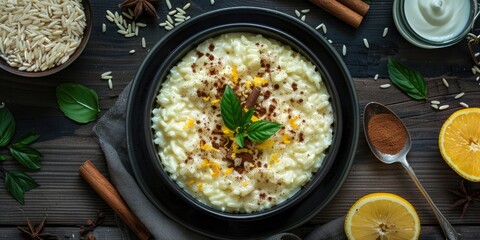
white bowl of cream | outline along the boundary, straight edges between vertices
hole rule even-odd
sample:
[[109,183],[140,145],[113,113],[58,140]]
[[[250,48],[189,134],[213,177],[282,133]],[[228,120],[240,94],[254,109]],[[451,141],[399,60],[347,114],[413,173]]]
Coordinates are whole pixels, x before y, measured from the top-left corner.
[[411,43],[422,48],[438,48],[450,46],[459,42],[464,39],[466,35],[470,32],[477,12],[477,0],[394,0],[393,12],[394,20],[397,28],[403,37]]

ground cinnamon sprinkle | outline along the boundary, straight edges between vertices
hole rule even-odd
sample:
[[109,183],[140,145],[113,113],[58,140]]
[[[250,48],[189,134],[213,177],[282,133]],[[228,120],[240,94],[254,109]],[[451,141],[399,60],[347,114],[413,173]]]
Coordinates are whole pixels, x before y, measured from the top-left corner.
[[396,117],[389,114],[380,114],[372,116],[368,123],[368,136],[371,142],[380,152],[393,155],[399,153],[405,144],[406,143],[407,135],[403,128],[402,124]]

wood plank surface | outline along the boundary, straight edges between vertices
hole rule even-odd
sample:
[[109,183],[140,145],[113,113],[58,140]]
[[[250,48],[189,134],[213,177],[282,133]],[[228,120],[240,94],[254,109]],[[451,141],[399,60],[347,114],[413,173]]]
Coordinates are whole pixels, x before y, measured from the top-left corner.
[[[0,70],[0,102],[5,102],[16,118],[18,136],[33,128],[42,136],[34,146],[43,154],[41,171],[29,173],[42,186],[27,193],[24,206],[12,199],[4,187],[0,187],[0,239],[20,239],[14,227],[25,224],[26,218],[39,219],[48,216],[48,230],[63,235],[75,230],[87,219],[93,219],[98,209],[106,212],[105,226],[97,231],[97,239],[130,239],[128,235],[122,234],[112,211],[78,175],[78,168],[88,158],[108,177],[108,172],[104,157],[91,132],[95,123],[77,124],[64,117],[57,106],[55,98],[55,87],[64,82],[77,82],[94,89],[99,95],[102,115],[114,104],[116,97],[133,78],[137,69],[148,52],[167,32],[157,24],[165,19],[167,9],[163,0],[157,8],[161,20],[151,21],[143,17],[139,21],[148,23],[148,27],[140,29],[139,37],[125,38],[118,34],[114,25],[105,18],[106,9],[119,11],[117,5],[120,1],[90,0],[93,14],[93,28],[91,38],[83,54],[70,66],[61,72],[48,77],[38,78],[23,78]],[[392,17],[392,0],[373,0],[369,11],[358,31],[306,1],[270,0],[261,1],[245,0],[230,1],[218,0],[212,6],[208,0],[171,1],[174,6],[184,6],[188,1],[192,4],[187,13],[193,17],[212,10],[238,6],[255,6],[273,9],[295,16],[294,10],[312,9],[306,16],[306,23],[313,28],[324,22],[328,29],[325,37],[333,42],[332,46],[340,52],[344,44],[347,48],[347,54],[343,59],[354,79],[361,111],[368,101],[381,102],[393,109],[405,122],[413,139],[413,146],[408,158],[419,179],[444,215],[470,240],[480,235],[480,204],[474,204],[464,218],[460,218],[461,209],[450,206],[456,198],[447,189],[457,189],[461,179],[442,159],[437,146],[438,133],[442,124],[449,115],[460,108],[460,100],[476,107],[480,106],[479,85],[470,69],[472,65],[465,41],[445,49],[429,50],[417,48],[405,41],[396,30]],[[431,239],[441,234],[433,214],[418,190],[400,165],[385,165],[376,160],[365,142],[362,128],[354,164],[344,185],[333,201],[309,222],[293,231],[303,236],[316,226],[344,215],[352,204],[360,197],[371,192],[390,192],[398,194],[412,203],[417,210],[423,225],[422,236]],[[389,82],[386,67],[387,57],[393,57],[420,71],[426,76],[429,93],[428,101],[413,101],[396,88],[380,89],[379,85]],[[106,71],[112,71],[114,88],[109,90],[106,81],[100,79],[100,74]],[[450,106],[448,110],[438,111],[430,107],[430,100],[437,100]],[[0,163],[6,169],[22,169],[15,161],[10,160]],[[450,87],[446,88],[441,81],[442,76],[449,81]],[[146,37],[147,49],[141,47],[141,37]],[[465,96],[459,100],[453,98],[460,92],[466,92]],[[389,34],[383,39],[382,34],[385,27],[389,28]],[[368,38],[370,49],[364,47],[363,38]],[[101,23],[107,24],[107,32],[102,34]],[[372,79],[375,74],[381,77],[377,80]],[[136,50],[135,54],[128,54],[131,49]]]

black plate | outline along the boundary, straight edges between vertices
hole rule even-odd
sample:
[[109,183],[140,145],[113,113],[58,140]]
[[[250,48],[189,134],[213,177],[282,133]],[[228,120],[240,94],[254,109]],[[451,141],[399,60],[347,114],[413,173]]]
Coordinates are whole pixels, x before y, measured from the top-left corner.
[[[212,237],[233,239],[262,237],[281,231],[286,231],[307,221],[321,210],[335,195],[343,183],[350,169],[357,145],[359,130],[359,121],[358,102],[352,81],[347,69],[337,53],[323,37],[302,22],[288,15],[271,10],[249,7],[225,9],[207,13],[188,21],[166,36],[152,49],[138,71],[132,86],[127,109],[127,140],[131,164],[137,181],[143,191],[153,204],[168,216],[180,223],[193,230]],[[248,31],[256,29],[252,32],[273,31],[284,33],[296,39],[319,59],[339,93],[337,100],[341,114],[341,141],[335,161],[331,162],[331,168],[321,182],[312,189],[311,193],[297,203],[293,207],[287,208],[277,214],[249,220],[241,219],[231,219],[227,221],[191,207],[188,203],[182,200],[179,195],[166,186],[158,175],[158,166],[151,159],[152,153],[151,142],[147,142],[146,136],[151,135],[150,122],[152,95],[157,93],[159,86],[158,79],[162,78],[161,65],[173,56],[182,56],[195,45],[200,42],[191,42],[186,45],[179,44],[190,38],[194,38],[199,33],[214,33],[219,34],[233,30]]]

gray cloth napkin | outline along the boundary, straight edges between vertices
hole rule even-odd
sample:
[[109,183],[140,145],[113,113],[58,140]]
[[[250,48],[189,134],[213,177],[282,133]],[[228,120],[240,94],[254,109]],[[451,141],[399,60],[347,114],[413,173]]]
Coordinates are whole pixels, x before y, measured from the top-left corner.
[[[104,153],[108,166],[109,174],[112,182],[130,208],[145,225],[150,231],[156,239],[178,240],[187,239],[208,239],[190,230],[170,219],[166,216],[153,205],[142,192],[135,180],[132,173],[128,159],[125,134],[126,106],[131,83],[122,91],[114,106],[100,118],[93,130]],[[343,230],[343,217],[317,228],[304,239],[308,240],[337,239],[346,239]],[[294,234],[290,233],[280,233],[265,239],[268,240],[299,240],[300,238]]]

